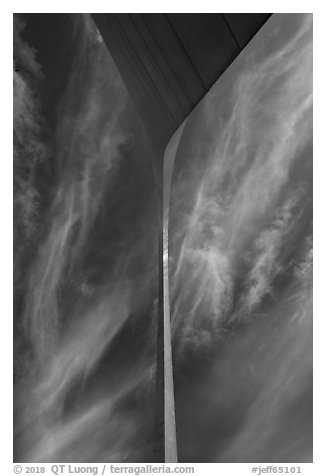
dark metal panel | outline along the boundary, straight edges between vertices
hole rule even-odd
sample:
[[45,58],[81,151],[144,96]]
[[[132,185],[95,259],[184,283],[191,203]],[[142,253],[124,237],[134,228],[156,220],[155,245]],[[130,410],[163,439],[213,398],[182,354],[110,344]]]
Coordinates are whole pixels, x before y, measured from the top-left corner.
[[[142,14],[143,19],[151,33],[152,37],[157,45],[158,49],[165,61],[163,66],[167,76],[175,88],[176,96],[184,100],[187,110],[198,101],[198,91],[205,92],[205,86],[202,81],[200,76],[194,67],[190,57],[185,54],[184,48],[166,15],[162,14]],[[155,60],[159,60],[160,56],[155,56]]]
[[138,13],[134,14],[92,14],[95,22],[118,68],[144,124],[149,137],[157,150],[163,151],[168,141],[177,128],[246,44],[268,18],[270,14],[167,14]]
[[166,59],[159,41],[153,35],[145,15],[135,14],[129,18],[131,18],[137,28],[138,34],[142,38],[144,49],[143,61],[145,66],[157,84],[161,94],[176,121],[179,121],[187,107],[188,100],[176,81],[169,63]]
[[[94,14],[93,17],[129,91],[154,147],[153,166],[156,171],[157,188],[158,220],[159,229],[163,231],[163,152],[171,136],[186,117],[241,50],[242,46],[257,30],[258,19],[250,23],[249,18],[245,17],[247,28],[241,25],[241,17],[227,17],[222,14]],[[157,321],[156,418],[154,441],[156,461],[177,461],[177,454],[175,432],[171,346],[169,331],[168,295],[163,293],[163,232],[159,236],[159,250],[158,263],[159,275]],[[165,296],[165,314],[163,307]],[[165,233],[167,239],[167,227]]]
[[251,39],[263,25],[268,19],[272,15],[269,13],[225,13],[224,17],[229,25],[237,41],[242,49]]
[[181,116],[174,116],[169,107],[168,102],[162,91],[155,75],[153,75],[153,68],[147,66],[149,62],[147,48],[136,27],[131,19],[129,14],[93,14],[93,17],[100,32],[119,70],[123,80],[127,88],[131,94],[131,97],[140,114],[140,117],[146,127],[148,134],[155,146],[163,150],[171,135],[178,126],[179,122]]
[[[240,51],[240,48],[225,21],[222,14],[169,14],[167,16],[173,27],[176,34],[179,38],[183,45],[186,53],[189,57],[194,65],[204,84],[207,91]],[[200,96],[197,101],[202,97]]]

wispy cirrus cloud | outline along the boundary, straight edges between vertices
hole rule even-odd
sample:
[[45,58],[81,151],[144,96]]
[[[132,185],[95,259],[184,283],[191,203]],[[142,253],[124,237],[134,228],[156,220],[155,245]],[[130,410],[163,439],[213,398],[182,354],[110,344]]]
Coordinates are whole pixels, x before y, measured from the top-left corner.
[[176,154],[170,206],[169,245],[170,280],[176,410],[179,460],[190,462],[247,462],[312,461],[312,204],[312,15],[273,15],[220,79],[183,127],[183,132]]
[[244,278],[243,289],[244,289],[239,301],[238,308],[232,320],[238,319],[243,320],[245,316],[249,316],[267,295],[273,294],[273,283],[276,277],[282,273],[285,273],[287,264],[284,260],[282,254],[283,249],[289,242],[289,238],[293,232],[300,216],[298,209],[298,202],[304,193],[299,191],[290,198],[283,204],[276,209],[276,216],[267,227],[262,229],[258,235],[246,256],[246,260],[248,264],[248,271]]
[[[58,185],[49,213],[50,227],[44,242],[40,244],[38,257],[31,272],[25,317],[27,329],[34,343],[35,352],[38,347],[41,353],[49,346],[47,338],[53,335],[59,320],[58,294],[61,283],[80,258],[83,246],[101,205],[101,201],[111,182],[112,170],[119,159],[119,147],[127,141],[128,135],[119,124],[123,112],[126,106],[127,95],[112,61],[108,55],[105,47],[97,42],[94,27],[90,35],[90,22],[82,16],[76,20],[76,34],[78,44],[68,83],[57,110],[58,121],[55,136],[54,152],[59,170]],[[108,105],[103,108],[103,98],[108,95]]]
[[[46,131],[51,140],[51,163],[53,171],[49,204],[39,220],[40,232],[31,264],[26,273],[23,310],[24,328],[20,330],[28,344],[28,352],[24,348],[25,372],[17,383],[15,403],[17,411],[15,430],[16,451],[19,460],[38,461],[123,461],[144,458],[144,453],[152,454],[151,437],[153,418],[151,408],[154,384],[156,291],[156,198],[150,162],[143,158],[149,152],[140,139],[138,120],[116,68],[89,15],[67,15],[64,20],[72,26],[67,49],[71,49],[71,60],[64,89],[58,98],[55,112],[51,109],[51,130]],[[91,437],[95,444],[88,444]]]
[[40,97],[38,89],[43,77],[41,67],[35,59],[35,51],[27,43],[22,40],[21,35],[24,28],[24,21],[18,16],[14,14],[14,40],[13,103],[13,115],[14,153],[13,157],[14,163],[14,234],[15,260],[18,260],[20,255],[19,251],[21,243],[30,238],[35,226],[37,214],[39,196],[35,182],[35,171],[40,162],[44,160],[48,151],[48,147],[42,136],[43,119],[40,107]]
[[[310,193],[309,176],[299,171],[311,165],[312,70],[311,15],[293,21],[294,34],[287,36],[281,46],[248,47],[218,82],[198,108],[201,126],[197,128],[198,137],[193,131],[187,148],[183,145],[189,156],[179,157],[181,165],[176,164],[177,171],[173,182],[170,208],[171,224],[170,230],[171,248],[171,288],[173,328],[186,335],[192,328],[197,336],[210,320],[212,329],[232,322],[240,316],[236,308],[242,305],[242,317],[251,313],[272,290],[274,280],[285,265],[280,254],[285,242],[290,246],[291,227],[296,227],[300,220],[297,212],[293,215],[298,198]],[[247,263],[245,257],[251,253]],[[188,310],[183,314],[182,307]],[[184,130],[187,135],[187,124]]]

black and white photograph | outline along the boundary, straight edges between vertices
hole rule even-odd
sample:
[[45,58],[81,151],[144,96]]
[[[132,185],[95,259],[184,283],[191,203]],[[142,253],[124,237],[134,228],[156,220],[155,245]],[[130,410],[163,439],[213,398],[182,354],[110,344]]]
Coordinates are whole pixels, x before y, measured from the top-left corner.
[[[49,468],[49,473],[91,472],[92,464],[145,464],[149,473],[164,463],[178,472],[196,473],[196,463],[247,463],[247,473],[278,472],[304,473],[304,463],[313,463],[313,13],[212,13],[181,13],[109,13],[100,13],[13,13],[13,50],[13,451],[12,462],[25,473],[28,466]],[[59,464],[65,465],[66,472],[59,472]]]

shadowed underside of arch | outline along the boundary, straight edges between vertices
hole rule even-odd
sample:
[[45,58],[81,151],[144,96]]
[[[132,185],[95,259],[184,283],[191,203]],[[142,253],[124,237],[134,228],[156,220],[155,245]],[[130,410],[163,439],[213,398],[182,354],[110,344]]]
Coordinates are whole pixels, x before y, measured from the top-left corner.
[[157,336],[156,401],[156,461],[177,462],[176,427],[175,422],[172,355],[170,325],[168,272],[168,224],[170,189],[173,165],[173,151],[183,130],[181,128],[164,154],[165,147],[172,135],[200,100],[271,15],[264,13],[248,14],[244,13],[222,14],[151,14],[92,14],[93,18],[118,68],[123,80],[138,111],[153,152],[153,167],[157,188],[157,197],[159,217],[159,274]]

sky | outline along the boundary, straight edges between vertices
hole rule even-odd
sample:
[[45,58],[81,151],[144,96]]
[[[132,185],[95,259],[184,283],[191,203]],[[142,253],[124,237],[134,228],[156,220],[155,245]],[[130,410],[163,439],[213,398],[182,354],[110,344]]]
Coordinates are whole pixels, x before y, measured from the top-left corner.
[[14,366],[15,376],[14,399],[14,435],[15,461],[66,461],[144,461],[153,459],[153,429],[155,385],[157,288],[158,284],[156,197],[151,166],[151,156],[145,140],[141,124],[113,62],[89,15],[14,15],[14,286]]
[[186,121],[172,153],[165,157],[166,163],[174,163],[169,210],[169,253],[170,307],[172,323],[178,452],[180,462],[310,462],[312,457],[312,15],[275,14],[240,54]]
[[[157,298],[158,280],[157,241],[158,231],[156,194],[151,165],[152,158],[143,127],[105,45],[88,15],[68,14],[14,15],[14,440],[15,462],[132,462],[153,460]],[[178,456],[180,462],[310,462],[312,455],[312,154],[311,15],[274,15],[221,77],[183,125],[165,161],[171,175],[169,213],[169,273]]]

